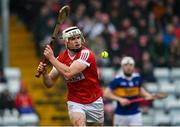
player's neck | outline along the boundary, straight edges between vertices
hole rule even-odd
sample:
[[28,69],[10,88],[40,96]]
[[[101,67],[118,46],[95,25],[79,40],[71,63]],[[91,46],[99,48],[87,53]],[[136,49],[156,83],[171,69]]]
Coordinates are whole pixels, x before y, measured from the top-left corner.
[[68,48],[68,54],[72,57],[76,55],[76,52],[70,51]]

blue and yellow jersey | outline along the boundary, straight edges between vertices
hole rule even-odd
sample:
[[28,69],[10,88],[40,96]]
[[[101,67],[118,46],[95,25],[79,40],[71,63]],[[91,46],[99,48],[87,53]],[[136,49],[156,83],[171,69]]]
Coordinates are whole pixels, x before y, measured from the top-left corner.
[[[109,88],[113,91],[115,95],[126,98],[130,100],[139,97],[140,93],[140,88],[142,85],[142,80],[141,76],[137,73],[133,73],[131,77],[127,79],[122,72],[120,75],[116,76],[116,78],[110,83]],[[123,115],[130,115],[135,114],[139,112],[139,105],[138,103],[134,103],[130,105],[126,106],[120,106],[122,105],[118,102],[117,101],[117,106],[115,112],[116,114]]]

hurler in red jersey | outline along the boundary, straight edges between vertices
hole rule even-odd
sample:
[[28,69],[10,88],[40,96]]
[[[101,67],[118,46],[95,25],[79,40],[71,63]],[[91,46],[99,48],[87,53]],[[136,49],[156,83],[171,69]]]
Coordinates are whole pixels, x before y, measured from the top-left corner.
[[43,76],[43,81],[46,87],[52,87],[59,76],[62,75],[65,79],[67,83],[68,91],[68,103],[67,101],[68,106],[69,116],[71,121],[74,126],[83,126],[88,125],[101,126],[103,125],[104,115],[102,95],[102,91],[99,84],[97,71],[96,62],[93,52],[89,49],[82,45],[85,41],[85,40],[80,30],[75,26],[66,29],[62,32],[62,36],[65,42],[66,50],[60,53],[56,59],[50,46],[48,44],[43,52],[45,56],[50,62],[53,66],[52,70],[48,73],[46,70],[46,64],[42,63],[39,64],[38,69],[39,72],[42,72]]

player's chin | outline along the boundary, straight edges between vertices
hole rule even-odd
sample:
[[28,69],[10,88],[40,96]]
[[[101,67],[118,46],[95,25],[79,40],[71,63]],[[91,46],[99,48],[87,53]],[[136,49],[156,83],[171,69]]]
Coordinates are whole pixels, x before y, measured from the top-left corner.
[[129,77],[133,75],[132,74],[131,72],[126,72],[125,75]]

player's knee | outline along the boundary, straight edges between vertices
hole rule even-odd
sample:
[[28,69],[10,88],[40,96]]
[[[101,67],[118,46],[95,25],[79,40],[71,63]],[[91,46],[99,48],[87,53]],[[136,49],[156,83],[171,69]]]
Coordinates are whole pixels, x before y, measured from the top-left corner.
[[[70,118],[70,119],[73,125],[76,126],[85,126],[86,120],[84,116],[80,114],[75,114],[77,115],[73,114],[73,116],[71,113]],[[79,116],[78,117],[78,115],[79,115]]]
[[74,119],[73,122],[74,126],[85,126],[86,124],[85,125],[85,120],[82,118],[76,118],[78,119]]

